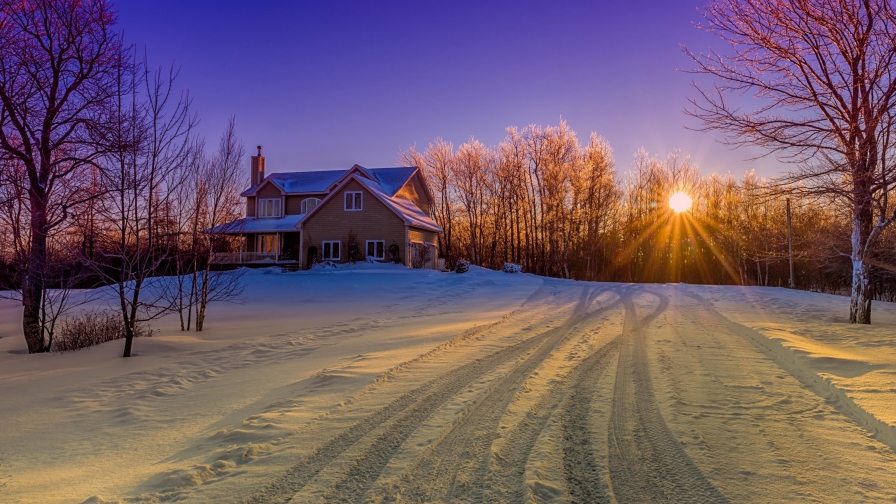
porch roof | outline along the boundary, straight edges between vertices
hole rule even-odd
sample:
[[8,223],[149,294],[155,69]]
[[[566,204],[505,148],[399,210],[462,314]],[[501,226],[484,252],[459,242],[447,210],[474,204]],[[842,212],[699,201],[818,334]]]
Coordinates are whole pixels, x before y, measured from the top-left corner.
[[231,234],[260,233],[258,232],[297,232],[296,225],[304,218],[306,214],[298,214],[296,215],[288,215],[281,218],[262,218],[246,217],[212,228],[210,231],[214,233]]

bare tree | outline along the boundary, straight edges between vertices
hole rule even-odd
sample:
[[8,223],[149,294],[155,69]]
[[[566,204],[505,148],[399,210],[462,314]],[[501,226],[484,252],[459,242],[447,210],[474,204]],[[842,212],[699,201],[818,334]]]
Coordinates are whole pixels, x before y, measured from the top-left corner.
[[0,6],[0,148],[21,165],[25,172],[24,184],[29,208],[28,258],[22,291],[23,303],[23,331],[30,352],[49,351],[42,342],[41,311],[47,255],[47,237],[52,229],[68,219],[71,207],[80,200],[78,188],[65,182],[93,163],[98,154],[89,141],[90,130],[96,126],[100,111],[107,107],[111,98],[116,67],[121,56],[121,40],[111,28],[115,20],[110,4],[103,0],[3,0]]
[[204,198],[200,203],[204,208],[203,214],[207,217],[205,233],[204,268],[198,276],[197,292],[196,331],[203,331],[207,305],[213,301],[236,301],[242,292],[241,272],[211,272],[212,258],[216,250],[229,236],[216,231],[219,227],[239,217],[242,206],[239,194],[246,181],[241,165],[245,152],[243,143],[236,137],[235,118],[231,117],[220,141],[217,153],[205,166],[202,181]]
[[[688,53],[697,64],[696,72],[717,79],[716,87],[701,92],[689,113],[703,121],[703,129],[723,131],[731,145],[758,145],[788,161],[803,163],[782,182],[806,182],[805,190],[811,193],[834,194],[849,201],[852,207],[852,236],[851,241],[852,283],[849,320],[853,323],[870,323],[872,293],[869,255],[881,234],[896,218],[887,200],[896,178],[892,155],[891,131],[896,103],[896,11],[889,0],[713,0],[705,10],[703,27],[729,44],[728,52]],[[742,95],[750,95],[754,102],[741,99]]]
[[114,285],[125,332],[124,357],[129,357],[138,325],[167,313],[173,305],[165,295],[165,279],[159,276],[171,255],[165,235],[169,227],[165,220],[169,203],[176,192],[170,184],[178,178],[171,175],[183,169],[190,158],[190,132],[195,120],[189,111],[190,99],[186,93],[177,93],[174,88],[177,70],[148,72],[145,58],[142,64],[120,69],[117,82],[118,102],[109,115],[110,128],[104,131],[109,153],[104,159],[104,181],[110,196],[103,199],[103,206],[98,211],[111,231],[104,234],[103,261],[94,263],[94,270],[107,283]]
[[422,154],[413,148],[399,154],[399,162],[404,165],[421,167],[426,177],[429,187],[433,188],[437,197],[433,204],[433,217],[437,224],[443,228],[443,239],[439,241],[440,252],[439,257],[445,258],[450,267],[456,259],[456,252],[454,246],[454,229],[456,206],[454,190],[455,186],[456,158],[453,145],[449,142],[437,137]]
[[457,153],[457,162],[453,165],[455,169],[454,176],[458,196],[466,216],[469,235],[470,256],[474,263],[480,264],[483,216],[484,210],[482,203],[484,195],[483,191],[486,180],[490,153],[488,149],[478,140],[471,137],[470,141],[460,146]]
[[171,223],[175,237],[171,246],[174,278],[167,285],[165,293],[174,310],[178,312],[182,332],[192,328],[193,311],[196,305],[200,255],[203,248],[203,227],[207,219],[203,213],[207,187],[203,182],[204,174],[208,171],[207,166],[208,162],[203,139],[194,139],[185,168],[171,173],[167,185],[174,194],[166,206],[167,216]]

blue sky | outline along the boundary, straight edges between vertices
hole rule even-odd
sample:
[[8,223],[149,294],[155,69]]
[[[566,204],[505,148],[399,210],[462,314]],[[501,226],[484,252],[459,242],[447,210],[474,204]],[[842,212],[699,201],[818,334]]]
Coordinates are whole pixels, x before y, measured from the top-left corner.
[[355,163],[370,167],[395,165],[399,150],[414,145],[421,149],[438,136],[458,145],[473,136],[489,146],[500,142],[508,125],[556,124],[562,116],[585,142],[592,130],[608,139],[614,148],[618,171],[625,172],[639,146],[659,155],[677,148],[696,159],[704,173],[729,172],[739,176],[753,167],[762,176],[778,176],[786,167],[773,159],[747,160],[763,151],[732,150],[716,142],[718,135],[687,130],[700,124],[683,113],[694,77],[678,70],[693,66],[680,49],[682,42],[695,51],[721,47],[719,41],[692,26],[702,2],[680,0],[628,2],[586,1],[520,2],[414,2],[132,0],[118,2],[119,26],[129,41],[145,47],[152,63],[181,66],[180,85],[189,90],[201,120],[198,132],[214,144],[230,115],[236,116],[238,132],[251,153],[258,144],[263,145],[269,172],[345,168]]

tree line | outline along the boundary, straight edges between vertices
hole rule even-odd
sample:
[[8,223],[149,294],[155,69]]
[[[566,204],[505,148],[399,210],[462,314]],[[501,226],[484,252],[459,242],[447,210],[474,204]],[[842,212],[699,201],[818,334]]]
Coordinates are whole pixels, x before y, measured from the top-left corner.
[[[676,151],[659,158],[641,150],[635,154],[629,169],[619,173],[610,143],[593,132],[584,144],[564,121],[555,126],[509,127],[504,141],[490,148],[473,138],[458,147],[438,138],[421,151],[414,148],[400,154],[400,162],[422,167],[435,198],[433,217],[444,230],[439,251],[450,267],[460,258],[491,269],[500,269],[505,262],[523,265],[524,270],[535,274],[592,281],[649,282],[678,282],[729,285],[789,286],[789,248],[786,208],[788,198],[791,205],[795,288],[845,294],[851,288],[851,216],[849,204],[831,195],[807,193],[805,186],[778,179],[762,179],[751,171],[738,178],[731,174],[702,175],[691,159]],[[892,276],[896,236],[888,230],[874,248],[874,299],[896,300]],[[669,207],[669,197],[679,191],[692,197],[693,207],[679,214]]]
[[211,272],[209,256],[224,238],[204,230],[236,218],[242,212],[238,192],[247,184],[240,165],[245,153],[231,119],[216,147],[209,149],[193,130],[198,119],[191,109],[191,97],[177,87],[177,68],[152,67],[147,57],[114,30],[115,13],[110,3],[103,0],[28,0],[0,4],[0,263],[0,294],[20,300],[23,307],[23,331],[30,353],[50,351],[58,322],[76,307],[91,300],[73,290],[104,286],[125,341],[124,356],[131,356],[134,336],[141,333],[141,325],[168,313],[180,312],[182,329],[202,330],[208,302],[239,295],[238,275]]

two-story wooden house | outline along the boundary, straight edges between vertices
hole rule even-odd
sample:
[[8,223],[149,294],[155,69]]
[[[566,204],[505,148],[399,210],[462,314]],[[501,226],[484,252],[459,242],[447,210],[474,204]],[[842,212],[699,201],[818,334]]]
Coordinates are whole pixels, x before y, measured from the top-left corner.
[[416,167],[368,168],[356,165],[347,170],[339,170],[275,173],[265,176],[264,158],[259,145],[257,156],[252,156],[250,175],[251,187],[241,194],[246,200],[246,217],[218,227],[213,231],[242,237],[240,253],[216,254],[216,262],[244,263],[263,262],[295,262],[304,268],[321,261],[345,262],[359,256],[379,261],[394,261],[410,266],[436,268],[438,263],[438,235],[442,230],[431,218],[432,197],[422,172]]

